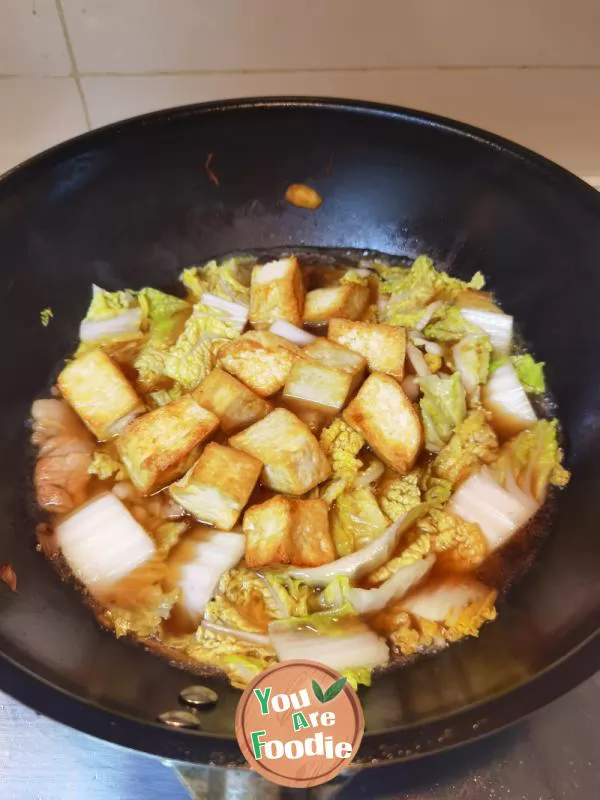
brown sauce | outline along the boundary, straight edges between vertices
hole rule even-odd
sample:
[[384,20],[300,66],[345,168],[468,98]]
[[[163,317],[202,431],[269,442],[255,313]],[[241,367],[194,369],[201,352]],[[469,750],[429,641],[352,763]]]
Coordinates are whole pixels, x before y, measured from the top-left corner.
[[[479,580],[502,594],[529,569],[542,544],[552,511],[552,501],[548,500],[536,515],[502,550],[491,555],[474,573]],[[152,536],[165,521],[164,506],[169,500],[169,494],[164,490],[150,497],[142,497],[128,481],[103,480],[93,477],[88,483],[86,500],[113,489],[117,483],[121,484],[123,493],[118,495],[133,515]],[[318,438],[322,429],[331,423],[337,413],[299,400],[285,399],[279,394],[268,398],[273,406],[287,408],[304,421]],[[313,253],[302,260],[307,290],[335,285],[346,269],[327,263],[332,257],[325,254],[321,260]],[[180,519],[188,523],[188,531],[183,535],[191,541],[180,541],[171,552],[163,586],[168,590],[177,584],[174,578],[179,567],[189,559],[193,528],[199,527],[199,523],[185,512]],[[192,632],[189,620],[176,608],[162,627],[165,635],[178,635]],[[195,668],[189,656],[176,647],[162,646],[158,649],[172,661],[177,662],[185,669]],[[277,493],[259,483],[254,490],[246,507],[267,501]],[[253,621],[266,629],[269,622],[259,604],[252,615]],[[377,498],[383,484],[390,473],[389,469],[371,488]],[[549,396],[537,402],[538,409],[548,412],[553,404]],[[432,456],[423,451],[415,467],[425,466]],[[306,328],[314,335],[326,336],[326,326]],[[218,429],[212,440],[225,444],[228,438]],[[122,600],[126,596],[127,585],[122,585],[114,598]],[[92,603],[102,624],[106,624],[105,612]],[[392,652],[392,661],[406,662],[406,658]],[[136,378],[133,369],[125,365],[124,370],[131,379]],[[371,454],[366,446],[358,455],[358,459]],[[435,568],[431,574],[440,577],[441,569]],[[49,555],[52,551],[52,547],[41,548]],[[240,521],[234,530],[241,530],[241,514]],[[198,663],[198,669],[202,672],[202,665]],[[407,374],[411,373],[407,363]]]

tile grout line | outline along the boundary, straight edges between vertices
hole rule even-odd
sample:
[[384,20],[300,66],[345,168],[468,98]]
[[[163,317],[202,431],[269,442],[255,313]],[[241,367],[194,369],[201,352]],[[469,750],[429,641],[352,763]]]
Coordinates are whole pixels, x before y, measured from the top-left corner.
[[582,66],[566,65],[549,66],[525,65],[503,65],[485,66],[477,65],[443,66],[437,65],[415,66],[406,65],[402,66],[357,66],[329,67],[325,66],[284,68],[270,67],[251,69],[197,69],[175,70],[119,71],[85,71],[77,73],[81,77],[153,77],[186,76],[239,75],[290,74],[302,73],[393,72],[476,72],[499,71],[514,72],[575,71],[600,71],[600,64]]
[[56,8],[59,19],[62,29],[71,66],[71,76],[75,81],[82,105],[85,123],[88,130],[92,130],[91,120],[81,80],[81,77],[78,71],[73,47],[70,38],[61,0],[55,0]]
[[[437,65],[367,66],[353,66],[333,67],[329,66],[284,68],[270,67],[251,69],[236,68],[230,69],[204,69],[128,71],[78,71],[64,16],[59,9],[61,21],[71,65],[71,71],[68,76],[63,74],[23,73],[0,73],[0,80],[20,78],[29,79],[59,79],[71,77],[78,81],[83,78],[151,77],[214,76],[222,76],[313,73],[338,73],[359,72],[363,73],[380,72],[435,72],[444,73],[461,72],[465,73],[480,72],[539,72],[562,71],[568,72],[587,71],[600,71],[600,64],[582,65],[478,65],[441,66]],[[58,11],[61,0],[55,0]]]
[[47,74],[31,72],[32,73],[0,73],[0,81],[7,80],[65,80],[73,77],[71,71],[67,74]]

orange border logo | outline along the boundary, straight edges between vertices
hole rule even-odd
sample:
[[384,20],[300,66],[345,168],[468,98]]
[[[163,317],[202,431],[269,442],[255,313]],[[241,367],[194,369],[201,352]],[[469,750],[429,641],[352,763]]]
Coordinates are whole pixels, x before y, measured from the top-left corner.
[[277,664],[259,675],[247,686],[238,704],[235,723],[237,739],[243,754],[251,767],[273,783],[294,788],[307,788],[325,783],[332,779],[350,764],[356,755],[364,734],[364,717],[357,694],[336,671],[317,662],[298,660]]

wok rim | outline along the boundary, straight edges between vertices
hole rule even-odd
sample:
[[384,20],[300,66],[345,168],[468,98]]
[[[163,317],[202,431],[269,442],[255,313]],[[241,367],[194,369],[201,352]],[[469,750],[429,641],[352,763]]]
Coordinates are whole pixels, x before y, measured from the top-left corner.
[[[227,99],[167,108],[122,120],[91,130],[53,146],[0,174],[0,196],[9,193],[38,169],[54,166],[85,148],[117,138],[124,132],[143,132],[145,127],[185,118],[249,108],[288,109],[310,108],[358,114],[364,117],[381,117],[436,129],[492,147],[527,163],[582,205],[600,216],[600,197],[597,190],[561,166],[525,147],[485,130],[438,115],[403,107],[364,101],[326,97],[278,96]],[[532,678],[479,702],[442,716],[365,735],[354,766],[371,766],[417,759],[475,741],[512,725],[573,689],[600,669],[600,627],[587,636],[561,657]],[[109,709],[54,685],[4,654],[0,654],[0,688],[14,698],[40,713],[73,729],[129,749],[178,761],[240,766],[243,762],[235,739],[223,734],[171,730],[158,723],[145,721]]]
[[[535,677],[509,689],[449,714],[371,734],[366,732],[358,755],[350,768],[374,766],[415,760],[454,749],[500,732],[570,692],[597,672],[600,664],[600,631],[597,630],[561,658],[540,672]],[[72,729],[112,744],[168,760],[239,768],[245,763],[234,738],[221,734],[172,730],[157,722],[143,721],[120,712],[108,710],[95,701],[84,699],[70,691],[53,685],[5,655],[0,655],[0,689],[33,710]]]

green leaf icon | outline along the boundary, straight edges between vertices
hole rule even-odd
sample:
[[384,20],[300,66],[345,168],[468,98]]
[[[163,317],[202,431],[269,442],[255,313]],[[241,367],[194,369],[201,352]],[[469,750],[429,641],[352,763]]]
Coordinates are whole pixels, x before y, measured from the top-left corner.
[[313,691],[316,697],[321,703],[325,703],[335,698],[343,689],[347,681],[348,680],[344,677],[337,680],[324,692],[316,680],[312,679],[312,685]]
[[325,703],[324,694],[320,686],[317,681],[313,679],[312,682],[312,688],[314,693],[316,697],[321,703]]
[[323,702],[327,702],[335,698],[343,689],[347,681],[346,677],[342,677],[334,682],[324,693],[324,698]]

